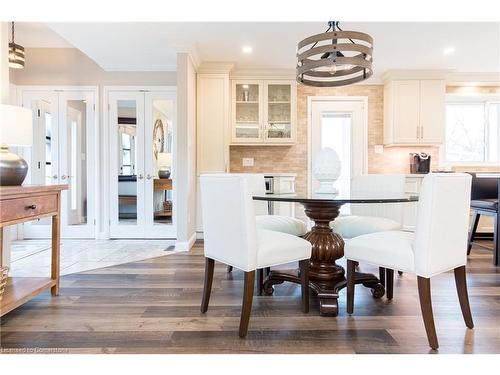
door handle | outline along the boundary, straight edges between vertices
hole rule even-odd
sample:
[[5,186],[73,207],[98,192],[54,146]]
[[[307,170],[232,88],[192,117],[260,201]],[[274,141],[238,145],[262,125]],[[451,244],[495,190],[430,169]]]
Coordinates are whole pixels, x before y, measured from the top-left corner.
[[144,178],[142,174],[139,174],[138,177],[138,179],[142,180]]
[[53,179],[57,179],[58,177],[57,173],[56,175],[55,173],[52,177]]
[[149,180],[153,177],[149,174],[147,174],[146,178]]
[[423,133],[424,135],[424,128],[423,126],[419,127],[421,128],[420,133],[420,138],[423,139],[424,137]]
[[67,176],[63,174],[61,177],[62,180],[64,180],[68,177]]

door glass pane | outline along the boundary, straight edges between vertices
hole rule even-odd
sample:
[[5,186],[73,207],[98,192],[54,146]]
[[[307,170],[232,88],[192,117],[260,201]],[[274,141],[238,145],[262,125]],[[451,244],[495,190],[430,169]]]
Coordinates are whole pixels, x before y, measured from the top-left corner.
[[137,220],[137,177],[136,173],[137,149],[136,140],[137,130],[136,126],[137,120],[137,108],[135,100],[117,100],[117,114],[118,134],[116,135],[118,139],[118,153],[117,157],[118,167],[118,220],[120,224],[136,224]]
[[[53,125],[51,107],[51,102],[44,100],[34,100],[30,103],[33,110],[33,145],[31,150],[32,162],[30,170],[31,174],[31,184],[53,184],[58,183],[57,171],[53,163],[53,152],[56,146],[54,142]],[[51,222],[50,217],[33,222],[33,224],[49,225]]]
[[87,104],[85,100],[67,100],[65,127],[66,125],[66,138],[65,142],[66,148],[66,162],[67,174],[66,176],[69,190],[67,195],[68,199],[67,201],[68,225],[81,225],[87,223],[87,155],[86,151],[87,147],[87,141],[86,137],[87,131]]
[[152,186],[153,205],[152,209],[153,219],[155,224],[171,224],[173,211],[173,196],[172,191],[174,183],[172,177],[173,172],[172,168],[173,164],[173,124],[172,120],[173,104],[172,100],[157,99],[152,101],[152,123],[147,125],[153,127],[153,144],[152,151],[153,165],[154,169],[152,178],[154,182],[149,186]]
[[284,139],[291,138],[291,85],[271,84],[268,87],[268,113],[267,134],[267,138]]
[[321,148],[329,147],[335,150],[340,158],[341,168],[341,173],[339,178],[336,183],[336,186],[340,193],[349,194],[350,190],[351,170],[351,132],[352,118],[350,113],[323,113],[321,120]]
[[237,84],[236,87],[236,130],[236,138],[260,138],[259,130],[260,126],[259,121],[259,84]]

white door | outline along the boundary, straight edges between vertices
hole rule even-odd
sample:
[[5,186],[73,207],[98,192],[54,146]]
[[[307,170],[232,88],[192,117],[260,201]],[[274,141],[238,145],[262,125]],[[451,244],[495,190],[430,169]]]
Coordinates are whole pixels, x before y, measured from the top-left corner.
[[69,238],[94,238],[96,225],[95,204],[95,194],[97,177],[96,158],[97,145],[96,140],[95,113],[95,93],[91,91],[64,91],[58,93],[59,99],[59,181],[68,185],[68,190],[63,192],[61,206],[61,236]]
[[310,111],[311,115],[311,156],[309,169],[310,173],[309,177],[311,192],[318,188],[318,183],[311,174],[315,161],[316,156],[322,148],[329,147],[333,149],[338,153],[341,163],[341,175],[335,184],[340,194],[350,192],[350,182],[352,177],[366,173],[367,165],[367,135],[366,112],[366,104],[364,100],[357,100],[325,98],[312,98]]
[[109,93],[108,101],[109,107],[109,157],[110,163],[109,167],[110,207],[110,238],[127,238],[142,237],[145,229],[144,204],[144,113],[144,93],[138,91],[130,92],[117,91]]
[[[27,108],[31,108],[33,112],[33,146],[25,155],[25,159],[29,161],[30,166],[27,181],[32,184],[68,184],[68,190],[62,192],[61,221],[61,236],[68,238],[95,238],[95,184],[97,173],[95,162],[95,113],[94,106],[96,92],[88,90],[68,90],[54,89],[50,90],[22,89],[22,105]],[[51,224],[49,218],[24,224],[23,232],[24,238],[47,238],[51,236]]]
[[[176,174],[175,167],[174,130],[176,102],[175,90],[169,91],[118,90],[109,92],[109,110],[110,170],[109,176],[110,196],[110,238],[176,238],[175,181]],[[170,178],[160,178],[159,169],[170,171]]]
[[[145,173],[144,187],[145,197],[145,230],[144,237],[149,238],[176,238],[176,226],[175,191],[176,171],[173,167],[175,163],[175,134],[174,130],[176,103],[176,91],[162,92],[145,92],[145,138],[144,151]],[[170,170],[169,187],[162,184],[168,179],[159,179],[159,168]],[[169,165],[165,166],[161,165],[165,156]],[[166,188],[170,190],[162,190]]]

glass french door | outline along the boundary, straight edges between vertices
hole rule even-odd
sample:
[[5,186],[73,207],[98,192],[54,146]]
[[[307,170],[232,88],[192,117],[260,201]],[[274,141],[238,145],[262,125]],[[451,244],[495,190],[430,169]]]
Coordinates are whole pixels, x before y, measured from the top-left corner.
[[175,91],[117,91],[109,91],[108,102],[109,108],[110,172],[110,238],[176,238],[175,216],[175,188],[174,149]]
[[[26,160],[30,161],[28,180],[32,184],[68,184],[68,190],[62,192],[61,209],[61,236],[68,238],[95,238],[95,187],[97,175],[95,164],[96,162],[95,91],[59,90],[38,91],[34,90],[24,90],[22,97],[24,107],[31,108],[33,112],[33,145]],[[23,234],[25,238],[43,238],[50,237],[51,226],[48,218],[25,224]]]
[[[366,110],[364,102],[360,100],[319,99],[311,101],[311,159],[310,172],[314,165],[316,156],[322,148],[328,147],[335,150],[339,156],[341,164],[341,173],[335,185],[340,193],[350,193],[350,182],[352,177],[366,173],[366,157],[367,149],[366,126]],[[310,185],[313,192],[318,186],[318,182],[310,175]]]

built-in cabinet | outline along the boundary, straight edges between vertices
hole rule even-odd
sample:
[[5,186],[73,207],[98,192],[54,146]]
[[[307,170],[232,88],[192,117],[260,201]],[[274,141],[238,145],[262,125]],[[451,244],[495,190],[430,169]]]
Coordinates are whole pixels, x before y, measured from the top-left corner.
[[229,133],[230,111],[230,90],[229,69],[227,72],[207,73],[198,73],[197,78],[197,218],[196,229],[199,233],[203,230],[201,207],[201,199],[199,181],[199,176],[204,173],[220,173],[229,172],[229,141],[230,137]]
[[388,145],[431,145],[440,144],[444,141],[445,121],[445,81],[438,79],[428,79],[424,80],[413,79],[409,80],[392,80],[385,83],[384,88],[384,143]]
[[231,144],[267,144],[271,145],[282,144],[293,144],[296,139],[296,82],[289,80],[232,80],[231,135]]

